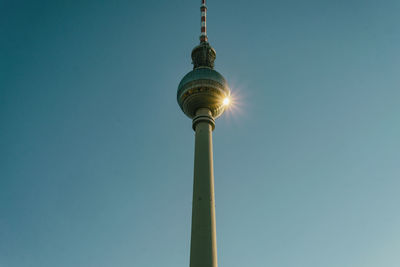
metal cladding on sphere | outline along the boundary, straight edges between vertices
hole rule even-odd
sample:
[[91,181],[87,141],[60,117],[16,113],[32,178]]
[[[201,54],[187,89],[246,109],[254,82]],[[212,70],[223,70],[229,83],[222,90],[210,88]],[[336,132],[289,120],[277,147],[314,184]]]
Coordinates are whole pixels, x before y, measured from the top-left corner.
[[224,110],[223,100],[230,95],[228,84],[224,77],[216,71],[207,67],[199,67],[186,74],[179,84],[178,88],[177,99],[180,106],[184,113],[190,118],[194,118],[197,110],[201,108],[206,108],[210,110],[214,118],[216,118],[222,114]]

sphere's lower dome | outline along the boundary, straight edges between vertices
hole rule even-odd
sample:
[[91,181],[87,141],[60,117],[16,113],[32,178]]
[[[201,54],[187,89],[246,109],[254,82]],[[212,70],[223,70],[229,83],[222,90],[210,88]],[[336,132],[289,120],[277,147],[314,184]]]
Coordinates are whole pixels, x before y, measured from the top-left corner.
[[215,118],[222,114],[223,110],[224,110],[223,99],[229,96],[230,92],[228,84],[224,77],[216,71],[210,68],[205,67],[203,68],[197,68],[185,75],[178,86],[177,96],[177,100],[184,113],[192,119],[195,115],[196,111],[200,108],[208,108],[213,113],[213,117]]

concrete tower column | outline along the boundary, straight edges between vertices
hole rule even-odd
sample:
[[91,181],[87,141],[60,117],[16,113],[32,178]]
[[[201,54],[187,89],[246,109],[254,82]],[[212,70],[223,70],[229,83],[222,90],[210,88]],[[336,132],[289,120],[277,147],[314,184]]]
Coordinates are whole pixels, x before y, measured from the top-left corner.
[[215,214],[214,182],[213,161],[212,132],[215,126],[211,111],[206,108],[200,108],[193,119],[193,128],[195,131],[195,146],[194,169],[193,203],[192,212],[191,250],[190,255],[190,267],[217,267],[216,223]]

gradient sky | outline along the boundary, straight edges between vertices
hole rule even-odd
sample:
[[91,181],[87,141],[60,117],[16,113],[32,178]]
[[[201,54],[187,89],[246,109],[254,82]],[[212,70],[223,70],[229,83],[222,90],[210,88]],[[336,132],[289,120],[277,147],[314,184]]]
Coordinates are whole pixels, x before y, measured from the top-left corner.
[[[200,0],[88,1],[0,0],[0,267],[157,267],[188,267],[189,261],[194,135],[190,120],[183,115],[176,101],[176,91],[179,81],[191,68],[190,51],[197,44],[200,31]],[[235,108],[218,119],[214,135],[214,154],[218,252],[219,267],[400,267],[400,0],[268,1],[208,0],[208,33],[210,42],[217,51],[216,69],[226,77],[237,100]]]

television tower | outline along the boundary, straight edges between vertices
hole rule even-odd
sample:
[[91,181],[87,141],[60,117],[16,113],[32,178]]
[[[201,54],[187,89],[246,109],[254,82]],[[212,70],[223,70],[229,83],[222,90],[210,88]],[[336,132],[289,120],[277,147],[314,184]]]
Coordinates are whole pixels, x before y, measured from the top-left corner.
[[201,7],[201,27],[200,44],[193,49],[191,54],[193,69],[183,77],[178,87],[177,94],[177,100],[182,110],[188,117],[192,119],[192,127],[195,133],[194,176],[191,237],[190,260],[190,267],[217,267],[216,225],[215,214],[214,183],[213,163],[212,140],[212,132],[215,127],[215,119],[221,115],[229,103],[230,90],[226,80],[221,74],[214,70],[214,63],[216,56],[216,52],[208,42],[206,27],[206,15],[207,9],[205,0],[202,0]]

